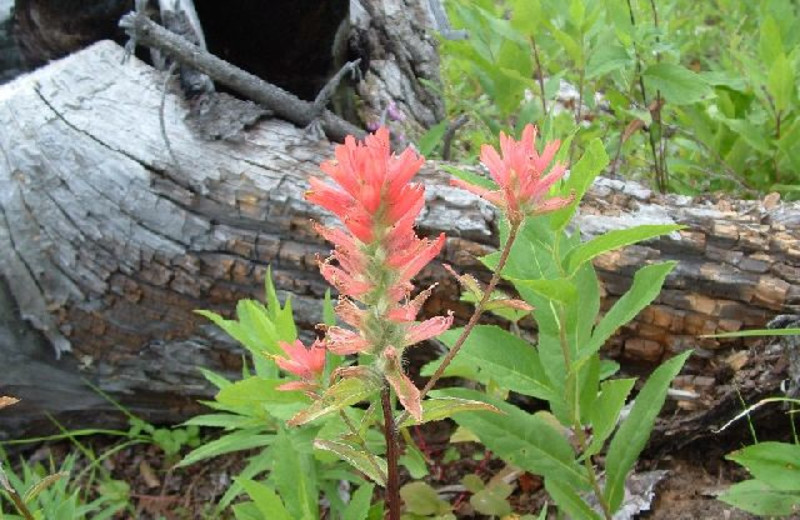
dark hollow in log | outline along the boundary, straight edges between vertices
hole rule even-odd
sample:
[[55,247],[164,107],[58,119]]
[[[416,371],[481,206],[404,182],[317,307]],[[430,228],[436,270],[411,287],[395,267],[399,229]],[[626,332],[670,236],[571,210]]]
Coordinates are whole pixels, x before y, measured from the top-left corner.
[[[330,142],[313,140],[302,130],[280,120],[265,120],[246,131],[243,142],[203,141],[186,126],[187,105],[178,95],[167,95],[164,120],[180,168],[172,161],[159,129],[163,74],[136,60],[122,65],[122,48],[105,41],[0,88],[0,152],[0,273],[8,288],[0,337],[0,393],[20,397],[30,408],[11,407],[0,411],[0,427],[7,436],[29,431],[43,409],[61,418],[97,414],[112,408],[83,384],[84,377],[145,418],[177,420],[200,409],[193,401],[211,394],[197,367],[234,375],[239,366],[241,349],[192,311],[203,308],[230,315],[239,297],[260,297],[267,266],[271,266],[278,288],[292,296],[300,325],[309,331],[320,320],[321,302],[326,286],[317,272],[316,257],[329,249],[311,230],[310,219],[331,219],[302,200],[310,176],[319,174],[318,164],[331,156]],[[596,263],[603,282],[606,309],[629,285],[634,270],[649,262],[674,259],[680,262],[658,300],[612,340],[606,350],[628,369],[638,363],[648,367],[688,347],[697,349],[685,375],[700,376],[743,346],[741,341],[698,340],[695,335],[763,325],[775,314],[796,311],[800,303],[800,212],[796,203],[766,208],[759,202],[660,197],[634,183],[599,179],[589,192],[576,223],[587,236],[640,223],[678,223],[688,226],[684,231],[600,257]],[[429,204],[418,225],[423,235],[445,231],[449,237],[441,260],[485,278],[476,257],[496,247],[495,213],[480,200],[448,185],[446,176],[430,161],[420,174]],[[468,310],[458,302],[458,288],[438,263],[423,271],[421,283],[442,282],[425,311],[438,314],[452,306],[462,318]]]

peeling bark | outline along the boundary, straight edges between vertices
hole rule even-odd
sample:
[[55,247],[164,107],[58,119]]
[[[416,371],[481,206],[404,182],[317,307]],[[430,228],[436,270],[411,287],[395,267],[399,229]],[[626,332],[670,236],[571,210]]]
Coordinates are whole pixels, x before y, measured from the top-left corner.
[[[177,169],[162,139],[159,120],[163,75],[138,61],[122,64],[122,48],[105,41],[0,88],[0,152],[0,272],[8,288],[0,328],[0,394],[20,396],[24,402],[0,412],[0,428],[12,435],[32,426],[45,408],[81,424],[111,407],[84,385],[83,377],[151,420],[175,420],[199,409],[193,400],[211,394],[197,367],[233,374],[239,367],[241,350],[192,310],[204,308],[230,314],[239,298],[261,296],[267,266],[271,266],[277,287],[292,297],[300,325],[307,331],[322,318],[320,301],[326,288],[316,269],[316,257],[329,249],[311,230],[310,219],[331,219],[302,200],[309,176],[318,174],[318,164],[331,155],[331,143],[311,140],[303,130],[276,119],[263,121],[246,130],[243,142],[205,141],[184,122],[188,109],[178,95],[168,94],[165,111],[166,130],[181,167]],[[659,299],[611,341],[605,351],[628,367],[649,366],[687,348],[697,349],[686,374],[698,375],[742,345],[741,341],[698,340],[694,335],[762,326],[775,314],[797,311],[800,304],[800,208],[796,203],[766,208],[759,202],[694,200],[684,197],[661,197],[633,183],[600,179],[589,192],[577,223],[586,236],[643,222],[685,224],[687,230],[598,258],[596,265],[603,281],[605,309],[629,286],[633,272],[647,262],[675,259],[680,262]],[[496,247],[495,214],[484,202],[447,185],[447,176],[430,161],[421,174],[429,204],[418,225],[424,235],[445,231],[449,237],[441,260],[485,278],[476,257]],[[463,317],[469,310],[457,302],[458,288],[438,263],[423,271],[423,282],[442,282],[425,310],[434,315],[451,306]]]

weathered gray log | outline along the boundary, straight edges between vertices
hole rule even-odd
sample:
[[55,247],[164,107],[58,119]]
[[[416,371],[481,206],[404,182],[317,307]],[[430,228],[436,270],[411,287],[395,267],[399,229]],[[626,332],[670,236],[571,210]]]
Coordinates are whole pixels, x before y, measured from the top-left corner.
[[[203,307],[230,314],[238,298],[260,296],[268,264],[280,289],[293,296],[298,320],[308,331],[320,318],[320,300],[326,287],[316,270],[316,256],[328,250],[310,228],[310,219],[330,219],[302,200],[309,176],[318,174],[318,164],[331,155],[331,143],[311,141],[303,130],[277,119],[263,121],[248,130],[242,143],[208,142],[192,133],[183,120],[188,111],[180,96],[169,94],[166,105],[167,132],[181,167],[176,168],[162,139],[159,122],[163,75],[137,60],[122,65],[122,48],[104,41],[0,88],[0,250],[0,273],[8,288],[0,328],[0,393],[21,397],[24,402],[0,412],[0,429],[15,435],[48,410],[84,425],[88,415],[111,409],[82,382],[84,377],[150,420],[175,420],[198,409],[194,400],[210,393],[197,367],[234,374],[240,363],[240,349],[192,311]],[[643,222],[676,222],[689,226],[685,231],[598,259],[608,306],[629,284],[633,271],[648,261],[675,259],[681,262],[658,301],[613,340],[608,353],[624,361],[655,362],[691,346],[699,351],[687,373],[701,373],[741,343],[695,339],[696,334],[763,325],[774,314],[797,310],[800,298],[800,211],[796,203],[765,208],[761,202],[693,200],[683,197],[658,197],[638,185],[600,179],[590,191],[578,222],[586,235]],[[449,235],[443,259],[460,269],[481,273],[475,256],[496,247],[495,214],[481,201],[450,186],[432,161],[422,171],[429,205],[420,222],[421,233],[445,232]],[[436,264],[423,272],[424,281],[443,282],[426,310],[432,314],[452,306],[463,316],[468,309],[457,303],[458,288]]]

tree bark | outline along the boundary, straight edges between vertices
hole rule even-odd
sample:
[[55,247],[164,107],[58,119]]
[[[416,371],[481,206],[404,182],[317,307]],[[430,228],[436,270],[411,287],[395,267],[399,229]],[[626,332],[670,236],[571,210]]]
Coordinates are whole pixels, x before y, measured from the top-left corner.
[[[212,393],[197,368],[236,375],[242,350],[192,311],[210,309],[230,315],[240,297],[261,297],[265,273],[270,265],[278,288],[292,296],[298,321],[307,332],[321,319],[321,302],[326,286],[317,272],[316,257],[329,251],[311,229],[310,221],[331,219],[302,199],[309,177],[319,174],[318,164],[333,154],[330,142],[312,140],[304,130],[277,119],[264,120],[245,131],[241,142],[209,141],[197,136],[184,120],[189,108],[179,95],[167,94],[164,121],[177,164],[166,148],[160,127],[163,75],[137,60],[122,64],[123,49],[105,41],[0,88],[0,151],[0,273],[4,281],[0,295],[0,393],[21,397],[24,402],[0,411],[0,429],[9,436],[34,428],[46,409],[74,427],[101,419],[112,407],[87,387],[84,377],[147,419],[174,421],[199,410],[196,400]],[[577,222],[586,236],[639,223],[680,223],[688,228],[670,236],[603,256],[596,261],[609,306],[629,285],[633,272],[647,262],[673,259],[681,261],[658,300],[611,341],[606,352],[631,367],[648,366],[687,348],[697,349],[686,374],[698,376],[742,346],[741,341],[698,340],[694,335],[764,325],[774,314],[798,311],[800,304],[800,208],[796,202],[766,208],[761,202],[697,200],[674,196],[661,197],[633,183],[600,179],[589,192]],[[418,226],[423,235],[445,231],[449,237],[441,260],[486,278],[475,257],[496,247],[496,216],[484,202],[450,186],[435,162],[428,162],[419,177],[427,186],[428,206]],[[441,282],[425,311],[432,314],[452,306],[462,318],[469,310],[458,302],[458,288],[438,263],[422,272],[422,283]]]

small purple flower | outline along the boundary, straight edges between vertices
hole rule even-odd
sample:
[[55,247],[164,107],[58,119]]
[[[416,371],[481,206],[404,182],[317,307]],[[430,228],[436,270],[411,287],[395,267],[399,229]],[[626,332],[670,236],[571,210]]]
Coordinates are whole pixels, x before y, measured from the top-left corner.
[[375,133],[380,127],[380,123],[372,121],[367,123],[366,128],[370,133]]
[[395,102],[391,101],[387,108],[387,113],[392,120],[403,122],[406,118],[405,114],[402,113]]

